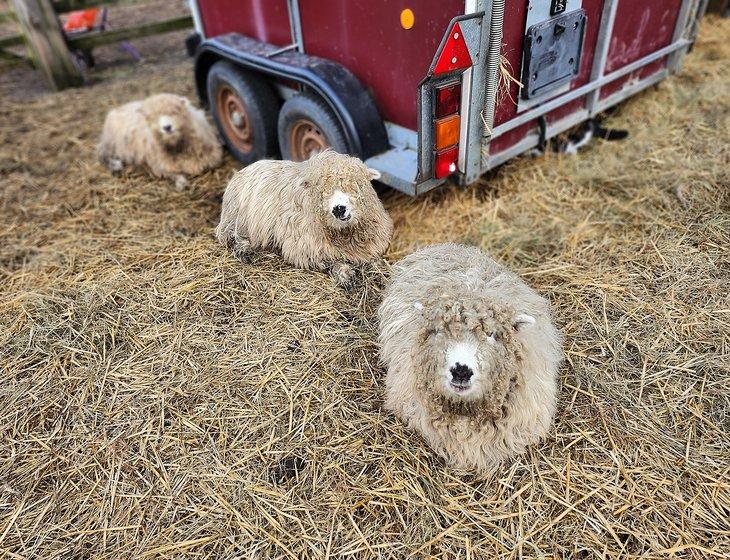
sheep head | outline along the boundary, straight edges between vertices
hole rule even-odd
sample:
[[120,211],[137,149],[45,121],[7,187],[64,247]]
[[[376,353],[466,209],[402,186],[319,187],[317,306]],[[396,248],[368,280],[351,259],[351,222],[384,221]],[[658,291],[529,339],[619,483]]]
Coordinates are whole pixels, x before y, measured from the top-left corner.
[[423,319],[413,357],[418,377],[417,385],[423,396],[443,413],[452,413],[477,417],[494,421],[504,416],[504,408],[514,387],[518,383],[522,351],[518,337],[520,330],[528,328],[535,322],[534,318],[474,293],[472,298],[464,297],[463,289],[451,291],[459,297],[445,295],[448,289],[415,305]]
[[156,142],[166,151],[172,153],[182,150],[191,131],[189,100],[182,97],[170,94],[159,94],[150,97],[144,101],[141,110]]
[[378,172],[365,166],[363,162],[357,158],[341,154],[328,149],[312,157],[306,164],[302,179],[302,187],[307,191],[313,210],[321,224],[328,230],[336,234],[345,234],[349,231],[356,230],[368,222],[374,205],[380,205],[370,181],[381,177]]

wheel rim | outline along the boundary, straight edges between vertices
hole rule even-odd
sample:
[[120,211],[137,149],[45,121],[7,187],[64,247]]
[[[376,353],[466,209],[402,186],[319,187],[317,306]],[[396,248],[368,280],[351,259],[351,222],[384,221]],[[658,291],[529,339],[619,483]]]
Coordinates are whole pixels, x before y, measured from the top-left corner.
[[326,137],[318,127],[311,121],[305,119],[301,119],[294,122],[289,133],[289,143],[292,159],[295,161],[303,161],[307,160],[312,156],[331,146]]
[[242,152],[247,153],[253,149],[253,134],[248,113],[244,104],[236,92],[229,85],[222,85],[217,91],[216,107],[219,120],[223,127],[225,135],[235,148]]

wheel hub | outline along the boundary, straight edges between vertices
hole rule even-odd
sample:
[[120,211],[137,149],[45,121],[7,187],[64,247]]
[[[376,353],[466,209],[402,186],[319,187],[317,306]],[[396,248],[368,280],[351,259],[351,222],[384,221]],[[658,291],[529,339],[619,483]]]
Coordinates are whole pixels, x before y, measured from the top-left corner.
[[228,138],[235,147],[242,152],[247,153],[251,151],[253,147],[253,134],[249,119],[248,113],[245,106],[240,98],[233,89],[226,85],[222,85],[217,92],[216,106],[219,120],[223,127],[225,133]]
[[293,124],[290,130],[289,137],[289,142],[292,158],[296,161],[303,161],[307,160],[314,155],[321,152],[330,146],[328,140],[317,126],[311,121],[304,119],[300,119]]

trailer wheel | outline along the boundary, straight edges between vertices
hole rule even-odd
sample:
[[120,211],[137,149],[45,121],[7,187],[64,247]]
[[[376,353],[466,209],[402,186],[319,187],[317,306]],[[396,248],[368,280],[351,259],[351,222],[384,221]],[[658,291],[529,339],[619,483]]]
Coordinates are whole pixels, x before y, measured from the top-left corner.
[[277,99],[267,82],[254,74],[244,71],[227,61],[220,61],[213,65],[207,77],[207,88],[212,116],[229,150],[235,158],[246,165],[261,159],[277,154],[276,128],[278,105]]
[[348,153],[350,150],[343,131],[335,115],[322,99],[315,95],[304,93],[292,97],[285,102],[279,114],[278,123],[278,130],[279,144],[282,158],[297,161],[305,161],[315,154],[320,152],[329,147],[340,153]]

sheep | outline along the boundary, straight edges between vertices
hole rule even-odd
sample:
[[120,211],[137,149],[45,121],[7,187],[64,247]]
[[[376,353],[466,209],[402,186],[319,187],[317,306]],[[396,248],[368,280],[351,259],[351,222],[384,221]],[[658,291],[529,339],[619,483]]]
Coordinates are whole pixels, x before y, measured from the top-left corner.
[[457,468],[486,472],[542,439],[549,431],[556,408],[558,367],[563,358],[561,334],[553,324],[548,302],[520,279],[476,248],[447,243],[428,247],[407,256],[396,264],[378,311],[381,362],[387,368],[385,408],[395,413],[410,428],[420,433],[434,450]]
[[181,96],[163,93],[151,96],[143,100],[131,102],[109,111],[106,118],[98,147],[98,159],[115,174],[121,172],[125,165],[146,166],[154,176],[174,180],[178,189],[187,186],[187,176],[200,175],[204,170],[220,166],[222,159],[222,147],[215,132],[206,119],[203,111],[192,106],[189,100]]
[[394,225],[369,181],[379,178],[379,172],[368,168],[357,158],[327,149],[304,162],[262,160],[251,164],[234,175],[224,192],[220,221],[216,229],[216,236],[220,243],[233,248],[234,254],[242,258],[250,249],[267,248],[278,250],[285,260],[296,267],[313,270],[329,270],[337,285],[346,286],[354,275],[353,264],[362,264],[376,260],[388,249]]

